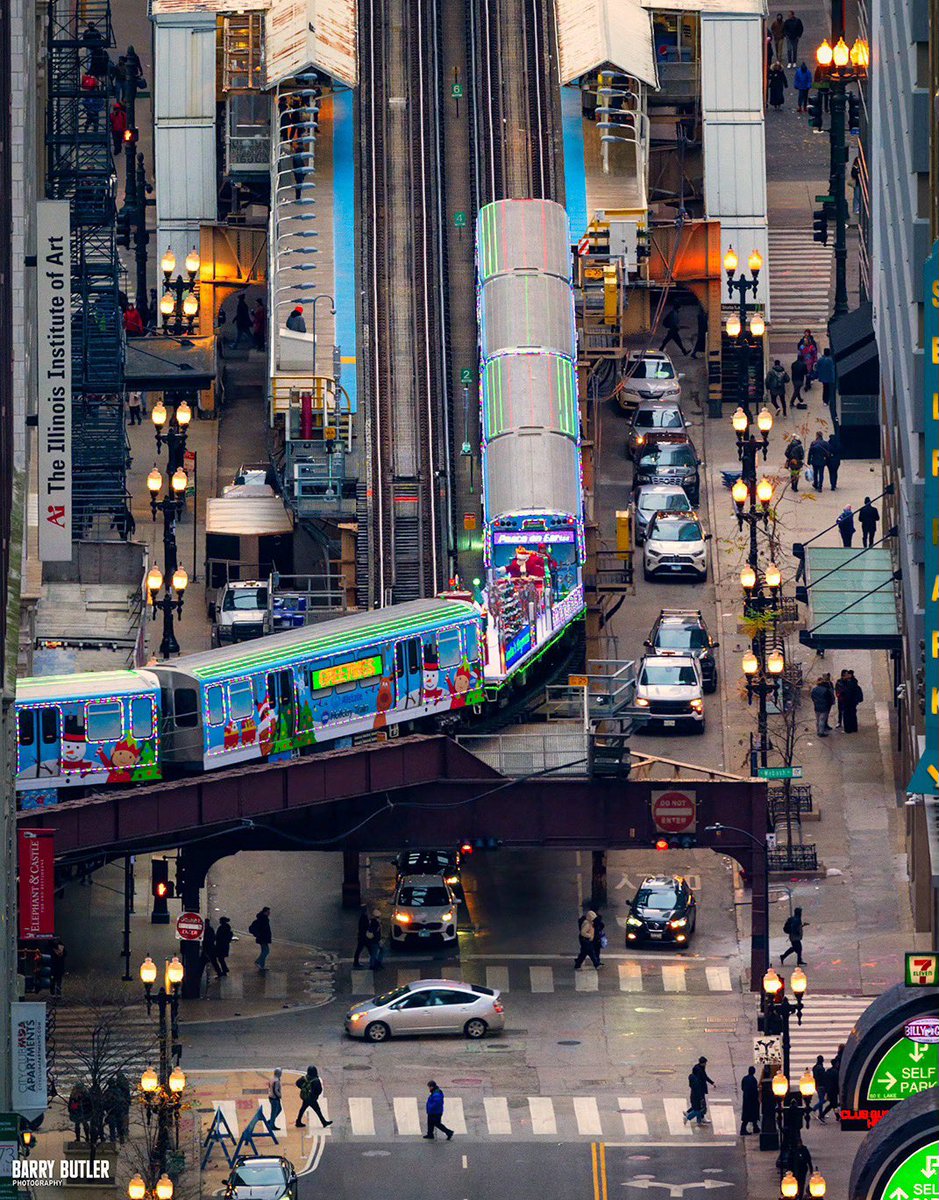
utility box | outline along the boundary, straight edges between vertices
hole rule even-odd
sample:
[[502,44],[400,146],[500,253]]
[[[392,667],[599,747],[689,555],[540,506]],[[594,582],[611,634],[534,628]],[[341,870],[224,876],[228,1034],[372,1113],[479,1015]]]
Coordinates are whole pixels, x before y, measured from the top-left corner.
[[637,220],[609,220],[609,252],[611,256],[622,259],[626,271],[635,273],[638,269],[637,246],[638,242],[637,236],[639,224]]
[[632,521],[632,510],[616,511],[616,545],[618,557],[625,561],[631,557],[633,546]]

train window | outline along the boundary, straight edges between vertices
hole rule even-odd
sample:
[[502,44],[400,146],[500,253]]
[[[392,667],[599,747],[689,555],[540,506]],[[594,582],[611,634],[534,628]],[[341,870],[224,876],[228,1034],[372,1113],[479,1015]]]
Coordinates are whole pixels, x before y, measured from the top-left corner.
[[64,717],[64,736],[80,740],[85,740],[84,714],[83,711],[76,713],[66,713]]
[[224,694],[222,685],[218,684],[209,686],[206,690],[206,700],[208,716],[209,725],[218,725],[224,723],[225,715]]
[[459,665],[462,656],[459,629],[442,632],[438,635],[439,655],[439,664],[442,670]]
[[464,637],[466,656],[471,662],[477,659],[479,655],[478,636],[478,631],[475,625],[464,626]]
[[86,740],[90,742],[103,742],[120,740],[123,735],[123,711],[120,701],[101,701],[87,704],[86,729]]
[[336,685],[335,691],[341,694],[356,690],[359,684],[355,681],[350,681]]
[[57,743],[59,739],[59,718],[58,709],[54,707],[46,707],[41,710],[41,740],[43,744],[48,745]]
[[413,675],[421,670],[418,653],[420,644],[418,638],[410,638],[407,643],[408,665],[409,672]]
[[254,714],[254,703],[253,690],[249,680],[241,680],[228,685],[228,695],[231,720],[243,720]]
[[153,712],[153,703],[149,697],[137,697],[132,700],[131,707],[131,730],[134,738],[138,740],[147,739],[153,736],[154,727]]
[[19,713],[18,720],[18,741],[21,746],[31,746],[34,741],[35,730],[34,721],[34,714],[32,710],[24,710]]
[[199,723],[199,716],[197,692],[194,688],[184,687],[177,687],[174,693],[175,724],[179,728],[197,728]]

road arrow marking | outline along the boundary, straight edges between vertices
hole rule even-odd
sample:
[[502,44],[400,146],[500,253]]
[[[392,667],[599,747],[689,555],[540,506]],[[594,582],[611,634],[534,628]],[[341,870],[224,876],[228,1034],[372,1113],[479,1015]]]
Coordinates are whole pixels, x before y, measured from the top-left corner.
[[[633,1187],[641,1190],[660,1189],[667,1191],[670,1198],[677,1198],[681,1200],[686,1191],[702,1188],[706,1190],[725,1187],[733,1186],[732,1182],[719,1180],[709,1179],[683,1184],[675,1184],[657,1181],[652,1176],[641,1176],[624,1182],[622,1186]],[[896,1200],[902,1200],[899,1196]]]

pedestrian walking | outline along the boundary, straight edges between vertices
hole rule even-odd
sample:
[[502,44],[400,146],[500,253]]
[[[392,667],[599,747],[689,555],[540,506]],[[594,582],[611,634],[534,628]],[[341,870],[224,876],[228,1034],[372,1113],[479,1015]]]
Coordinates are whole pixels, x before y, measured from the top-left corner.
[[822,737],[827,737],[830,731],[829,716],[835,700],[834,690],[829,679],[827,682],[824,676],[816,680],[810,694],[815,714],[817,736]]
[[840,1073],[840,1067],[845,1047],[845,1043],[839,1043],[835,1056],[831,1059],[831,1065],[834,1070]]
[[824,67],[819,64],[814,71],[813,81],[824,112],[827,113],[830,109],[830,86],[829,67]]
[[804,361],[801,357],[797,356],[790,365],[790,375],[793,386],[792,405],[794,409],[806,409],[807,407],[802,395],[802,390],[805,386],[808,372]]
[[864,699],[864,695],[861,686],[855,677],[853,670],[849,670],[842,684],[841,702],[842,710],[842,728],[845,733],[854,733],[858,731],[858,724],[857,709]]
[[840,1082],[840,1058],[838,1054],[825,1071],[824,1082],[826,1101],[825,1106],[820,1115],[824,1116],[833,1111],[837,1118],[840,1108],[839,1100]]
[[707,310],[702,306],[700,306],[697,315],[697,328],[695,344],[691,354],[691,359],[696,359],[699,354],[703,356],[706,352],[707,344],[708,322]]
[[795,953],[797,957],[797,965],[803,966],[802,949],[802,941],[805,926],[802,917],[802,907],[796,907],[792,915],[788,917],[783,927],[783,932],[788,936],[790,944],[788,949],[781,956],[780,960],[783,965],[790,954]]
[[876,539],[876,528],[880,518],[878,510],[873,505],[870,497],[865,497],[864,503],[858,512],[858,519],[862,533],[862,544],[864,548],[872,547]]
[[660,346],[660,350],[664,351],[667,345],[672,341],[676,344],[683,355],[689,354],[680,337],[680,320],[677,307],[673,304],[667,311],[663,319],[663,327],[666,332],[665,336]]
[[270,920],[270,907],[265,906],[257,914],[248,931],[254,938],[260,949],[258,957],[255,962],[260,971],[264,973],[272,942],[272,934]]
[[127,111],[121,100],[116,100],[111,110],[110,117],[110,126],[112,138],[112,149],[115,159],[121,153],[123,146],[124,134],[128,127]]
[[369,915],[365,933],[366,945],[369,955],[369,968],[373,971],[380,969],[383,963],[382,929],[380,918],[380,908],[376,905],[372,905],[369,910]]
[[105,99],[97,94],[98,80],[90,73],[84,76],[81,82],[83,118],[83,132],[98,132],[100,124],[100,116],[105,104]]
[[804,61],[799,64],[793,80],[793,85],[797,92],[798,112],[806,114],[808,98],[812,85],[812,74]]
[[424,1140],[434,1140],[437,1128],[446,1135],[447,1140],[451,1140],[454,1132],[443,1124],[443,1116],[445,1101],[445,1095],[434,1080],[427,1081],[428,1095],[425,1106],[427,1118],[427,1132],[424,1136]]
[[295,186],[295,200],[299,202],[302,198],[302,191],[308,171],[307,166],[307,157],[303,150],[302,140],[298,138],[293,141],[291,149],[291,163]]
[[777,111],[784,105],[785,91],[788,87],[788,79],[782,64],[778,61],[773,64],[768,77],[768,86],[769,102],[773,109]]
[[255,349],[261,351],[265,349],[266,342],[267,314],[263,299],[257,298],[251,314],[253,343]]
[[123,103],[125,101],[127,80],[126,56],[120,55],[116,63],[111,65],[109,76],[114,94],[116,99]]
[[827,465],[830,483],[832,491],[837,490],[838,475],[842,459],[842,446],[839,434],[834,430],[826,442],[828,455]]
[[772,404],[776,412],[780,412],[780,403],[783,416],[787,416],[786,403],[786,384],[790,382],[790,377],[783,367],[779,359],[775,359],[765,378],[765,384]]
[[268,1084],[268,1097],[270,1108],[268,1123],[271,1129],[275,1128],[279,1117],[283,1110],[282,1068],[274,1068],[272,1076]]
[[216,955],[216,942],[217,938],[216,931],[212,925],[211,919],[207,917],[205,921],[201,945],[200,964],[200,972],[205,970],[208,965],[214,969],[217,979],[221,979],[222,971]]
[[812,481],[815,492],[823,492],[825,466],[827,462],[827,445],[820,431],[810,445],[807,458],[812,474]]
[[245,299],[244,292],[238,297],[235,316],[235,324],[237,333],[236,346],[251,341],[251,315]]
[[825,1124],[825,1119],[822,1111],[824,1107],[826,1093],[825,1082],[826,1071],[823,1055],[819,1054],[812,1069],[812,1073],[816,1090],[816,1102],[812,1107],[821,1122]]
[[142,316],[135,304],[131,304],[124,310],[123,321],[125,332],[128,337],[142,337],[145,333],[145,328]]
[[786,42],[786,57],[789,68],[795,68],[797,64],[799,43],[804,31],[803,21],[795,15],[794,11],[790,10],[784,23],[783,30]]
[[797,346],[797,354],[804,362],[807,370],[806,389],[810,388],[814,377],[814,372],[818,357],[818,345],[810,330],[806,328]]
[[230,920],[227,916],[222,916],[219,920],[219,924],[217,929],[215,946],[216,960],[223,976],[227,976],[229,972],[227,965],[227,959],[230,953],[234,935]]
[[814,1169],[813,1161],[809,1149],[801,1140],[795,1149],[792,1161],[792,1169],[798,1184],[798,1196],[801,1200],[805,1193],[805,1188],[809,1175]]
[[55,996],[61,996],[66,962],[66,949],[60,938],[54,938],[50,945],[51,966],[50,971],[50,995]]
[[740,1134],[744,1136],[748,1135],[750,1131],[746,1126],[753,1125],[752,1133],[759,1134],[760,1105],[759,1082],[756,1077],[756,1066],[749,1066],[747,1075],[742,1078],[741,1083],[742,1106]]
[[360,957],[363,952],[368,950],[368,946],[367,933],[370,915],[369,905],[363,905],[360,909],[357,928],[357,935],[356,946],[353,958],[353,969],[359,969],[360,965]]
[[142,425],[142,400],[140,390],[133,390],[128,393],[128,412],[130,425]]
[[823,384],[823,401],[829,408],[833,422],[835,418],[834,407],[836,372],[835,362],[831,355],[831,347],[826,347],[817,362],[815,368],[815,377]]
[[125,57],[125,69],[128,82],[134,82],[138,90],[142,89],[147,85],[143,75],[141,61],[133,45],[129,45]]
[[133,536],[136,530],[136,523],[132,513],[126,503],[125,506],[115,511],[110,524],[110,528],[116,530],[121,540],[126,541]]
[[706,1117],[706,1101],[707,1085],[705,1081],[706,1077],[698,1069],[697,1064],[688,1076],[689,1096],[689,1106],[683,1117],[683,1124],[694,1118],[699,1126],[708,1123]]
[[785,449],[785,465],[789,472],[790,478],[790,484],[793,492],[798,492],[805,456],[804,448],[800,438],[795,434],[790,440]]
[[308,1109],[316,1114],[324,1128],[329,1126],[334,1122],[326,1119],[320,1108],[319,1100],[323,1093],[323,1085],[316,1066],[309,1065],[304,1076],[297,1080],[296,1085],[300,1092],[301,1106],[295,1123],[295,1127],[303,1127],[303,1117]]
[[605,923],[598,909],[593,923],[594,927],[593,946],[596,958],[596,966],[599,967],[603,965],[601,961],[601,951],[607,947],[607,937],[605,933]]
[[836,524],[841,537],[844,548],[851,548],[855,531],[855,523],[854,514],[850,505],[847,505],[842,511],[836,519]]
[[601,965],[596,947],[594,942],[595,930],[594,922],[597,915],[592,909],[588,909],[578,920],[578,932],[580,947],[579,952],[574,962],[574,969],[580,969],[584,961],[589,957],[595,968],[599,969]]
[[297,304],[288,316],[286,322],[286,328],[294,332],[303,333],[307,332],[305,320],[303,316],[303,305]]
[[775,57],[777,64],[781,64],[783,59],[783,43],[785,35],[785,21],[782,13],[779,13],[770,26],[770,34],[772,38]]
[[860,154],[857,154],[853,162],[850,173],[850,177],[852,184],[852,211],[855,216],[859,216],[861,211],[861,165]]

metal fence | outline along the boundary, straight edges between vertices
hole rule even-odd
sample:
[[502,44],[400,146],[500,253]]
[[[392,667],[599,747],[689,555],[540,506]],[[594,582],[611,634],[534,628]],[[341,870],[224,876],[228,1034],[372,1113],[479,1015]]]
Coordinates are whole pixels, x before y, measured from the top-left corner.
[[587,774],[587,735],[583,728],[570,728],[559,731],[556,727],[545,732],[490,735],[467,735],[457,738],[458,744],[504,776],[519,777],[548,772],[554,775],[582,776]]

